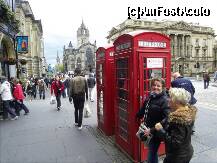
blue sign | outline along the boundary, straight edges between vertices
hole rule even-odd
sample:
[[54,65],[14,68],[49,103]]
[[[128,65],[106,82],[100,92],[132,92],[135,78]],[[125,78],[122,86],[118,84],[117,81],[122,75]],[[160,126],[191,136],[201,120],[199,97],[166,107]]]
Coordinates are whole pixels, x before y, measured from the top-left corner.
[[28,36],[18,36],[16,37],[17,45],[17,52],[20,53],[28,53]]

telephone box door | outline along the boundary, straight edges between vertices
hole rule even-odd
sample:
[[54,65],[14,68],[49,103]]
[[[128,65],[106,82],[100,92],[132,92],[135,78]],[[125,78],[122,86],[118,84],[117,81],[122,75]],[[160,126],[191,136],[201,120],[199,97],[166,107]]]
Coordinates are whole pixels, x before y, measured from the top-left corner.
[[[169,58],[165,55],[160,56],[156,57],[156,54],[140,53],[139,56],[139,82],[140,102],[140,107],[142,106],[144,101],[150,92],[151,90],[151,79],[156,77],[163,78],[165,81],[171,79],[166,79],[167,76],[170,72],[169,67],[166,66],[166,63],[168,59]],[[140,143],[140,151],[141,161],[147,160],[147,154],[148,150],[144,145],[143,143]],[[159,155],[161,155],[165,153],[164,145],[162,142],[161,144],[158,151]]]

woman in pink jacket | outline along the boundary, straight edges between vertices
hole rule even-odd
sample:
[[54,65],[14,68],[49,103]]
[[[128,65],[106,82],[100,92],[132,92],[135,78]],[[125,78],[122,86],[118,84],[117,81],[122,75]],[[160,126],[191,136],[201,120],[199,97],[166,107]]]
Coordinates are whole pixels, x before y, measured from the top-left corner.
[[15,107],[20,108],[21,111],[23,109],[25,112],[24,116],[25,114],[26,116],[29,112],[29,109],[24,105],[23,101],[25,97],[23,92],[22,85],[18,82],[19,81],[15,79],[13,82],[14,82],[13,96],[15,100]]

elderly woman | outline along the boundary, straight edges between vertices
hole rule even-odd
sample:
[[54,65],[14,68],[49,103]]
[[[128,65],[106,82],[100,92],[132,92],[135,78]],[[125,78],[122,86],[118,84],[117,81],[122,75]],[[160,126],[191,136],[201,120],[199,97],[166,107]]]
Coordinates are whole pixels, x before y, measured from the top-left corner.
[[167,95],[165,91],[165,83],[163,79],[159,78],[155,78],[151,80],[151,92],[147,99],[145,101],[142,107],[136,116],[139,119],[144,118],[144,122],[145,124],[149,129],[145,131],[145,135],[147,136],[151,134],[153,136],[148,145],[148,163],[158,163],[158,156],[157,152],[161,141],[161,139],[156,135],[155,124],[162,121],[168,117],[169,108],[168,105]]
[[156,123],[155,128],[158,132],[164,139],[165,140],[166,152],[166,157],[164,161],[164,163],[189,163],[192,157],[193,153],[193,148],[191,144],[191,138],[192,126],[193,122],[195,119],[196,112],[196,108],[194,106],[190,106],[188,103],[191,98],[191,94],[189,92],[182,88],[171,88],[169,91],[169,105],[171,109],[171,111],[168,117],[167,123],[163,124],[164,128],[163,128],[161,123]]

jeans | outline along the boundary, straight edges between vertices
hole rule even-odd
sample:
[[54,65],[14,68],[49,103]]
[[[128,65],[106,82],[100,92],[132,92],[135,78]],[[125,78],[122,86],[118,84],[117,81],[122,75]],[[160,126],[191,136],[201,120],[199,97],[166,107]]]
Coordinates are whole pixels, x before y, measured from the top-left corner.
[[158,152],[157,154],[158,150],[158,149],[160,145],[160,140],[155,140],[155,138],[152,138],[150,141],[148,148],[148,163],[158,163]]
[[8,117],[8,112],[11,116],[11,118],[14,118],[16,115],[14,111],[10,106],[10,102],[12,102],[10,100],[6,100],[4,101],[3,102],[3,119],[7,119]]
[[40,100],[41,98],[45,99],[45,90],[39,90],[39,94]]
[[89,95],[89,99],[92,100],[93,100],[92,96],[93,88],[88,88]]
[[209,84],[209,81],[208,80],[204,80],[204,89],[208,88]]
[[74,113],[75,119],[75,123],[78,123],[78,127],[80,127],[82,125],[83,113],[85,98],[85,96],[83,95],[74,95],[73,97],[73,101],[75,110]]
[[57,103],[57,107],[58,109],[61,105],[61,101],[60,97],[61,99],[61,94],[57,94],[56,99]]
[[29,109],[27,108],[23,102],[23,100],[18,100],[20,101],[16,101],[15,104],[18,109],[19,107],[20,112],[22,109],[26,112],[24,113],[29,113]]

